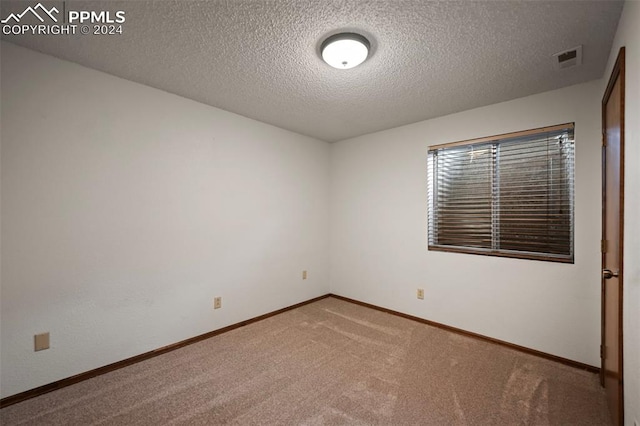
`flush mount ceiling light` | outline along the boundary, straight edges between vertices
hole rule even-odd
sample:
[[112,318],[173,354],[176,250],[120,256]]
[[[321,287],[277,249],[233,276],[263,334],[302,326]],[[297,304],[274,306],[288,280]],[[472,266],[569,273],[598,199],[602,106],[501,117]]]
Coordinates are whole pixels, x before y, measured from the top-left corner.
[[349,69],[355,67],[363,62],[367,59],[369,53],[370,43],[365,37],[355,33],[339,33],[329,37],[321,44],[321,54],[324,61],[331,66],[338,69]]

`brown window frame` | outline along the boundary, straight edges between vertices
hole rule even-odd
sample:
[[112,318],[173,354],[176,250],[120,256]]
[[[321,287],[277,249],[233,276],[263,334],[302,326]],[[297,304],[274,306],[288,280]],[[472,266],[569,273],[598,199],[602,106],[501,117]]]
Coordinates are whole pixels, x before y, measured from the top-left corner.
[[[569,263],[574,263],[574,234],[575,126],[573,122],[432,146],[428,148],[428,216],[427,232],[428,250]],[[557,135],[566,131],[570,138],[557,140],[557,151],[540,155],[538,150],[532,154],[542,164],[547,160],[547,165],[530,172],[510,158],[515,158],[522,164],[524,154],[529,155],[536,143],[543,144],[552,145],[550,135]],[[545,191],[546,201],[535,203],[541,196],[527,195],[527,190]],[[499,154],[503,148],[514,155],[503,161]],[[537,183],[532,177],[545,176],[553,178]],[[479,165],[467,165],[467,159],[478,158]],[[545,213],[538,219],[540,204]],[[558,168],[557,159],[566,152]],[[438,161],[437,155],[450,155]],[[442,191],[438,185],[449,184]],[[519,178],[520,171],[528,176]],[[460,154],[466,148],[472,150]],[[447,189],[455,186],[456,191]],[[474,148],[478,149],[474,157]]]

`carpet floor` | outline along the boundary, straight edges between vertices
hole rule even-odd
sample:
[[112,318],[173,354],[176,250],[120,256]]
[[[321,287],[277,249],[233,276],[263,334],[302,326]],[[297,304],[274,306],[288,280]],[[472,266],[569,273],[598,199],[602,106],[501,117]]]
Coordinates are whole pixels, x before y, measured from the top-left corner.
[[0,410],[0,420],[6,425],[384,425],[610,425],[604,393],[595,374],[333,298],[321,300],[127,367]]

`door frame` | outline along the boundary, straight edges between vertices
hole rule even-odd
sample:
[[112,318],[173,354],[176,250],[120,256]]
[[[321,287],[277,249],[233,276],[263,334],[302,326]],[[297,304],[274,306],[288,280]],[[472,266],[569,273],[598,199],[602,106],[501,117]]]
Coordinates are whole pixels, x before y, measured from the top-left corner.
[[[624,264],[623,260],[624,218],[624,180],[625,160],[624,153],[625,131],[625,46],[620,49],[602,100],[602,181],[602,237],[601,270],[605,269],[605,260],[606,202],[606,125],[606,106],[618,78],[620,82],[620,180],[619,207],[619,242],[618,246],[620,267],[618,280],[620,293],[618,310],[619,314],[619,324],[618,333],[619,343],[618,360],[620,368],[620,399],[618,407],[609,407],[619,411],[621,424],[624,424],[624,386],[623,375],[624,371],[623,358],[623,276]],[[604,354],[605,340],[605,280],[601,275],[601,361],[600,378],[601,386],[604,386],[605,374]]]

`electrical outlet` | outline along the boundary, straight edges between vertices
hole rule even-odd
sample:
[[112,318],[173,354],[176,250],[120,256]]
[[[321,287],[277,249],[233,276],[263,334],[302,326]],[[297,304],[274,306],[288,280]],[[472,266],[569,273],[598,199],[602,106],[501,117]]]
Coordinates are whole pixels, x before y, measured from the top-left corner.
[[222,308],[222,297],[214,297],[214,309],[218,309]]
[[418,290],[417,288],[417,298],[423,300],[424,298],[424,289],[419,288]]
[[35,335],[34,336],[34,351],[38,351],[45,350],[50,348],[50,336],[49,332],[45,332],[47,333],[43,333]]
[[307,279],[307,272],[308,271],[304,270],[302,272],[302,279],[305,280]]

